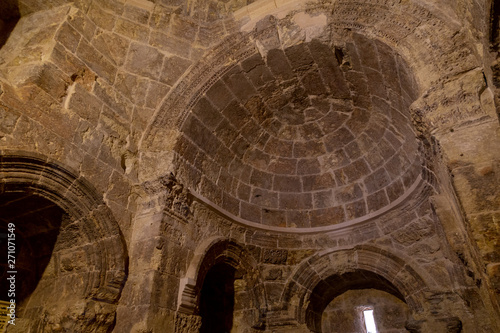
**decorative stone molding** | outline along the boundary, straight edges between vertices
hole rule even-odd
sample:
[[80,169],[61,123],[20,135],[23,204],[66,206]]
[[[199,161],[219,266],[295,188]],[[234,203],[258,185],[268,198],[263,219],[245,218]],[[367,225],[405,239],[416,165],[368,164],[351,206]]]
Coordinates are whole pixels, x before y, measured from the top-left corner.
[[[17,192],[25,192],[45,198],[56,204],[70,216],[76,228],[82,232],[75,235],[86,245],[80,248],[85,254],[86,262],[82,263],[89,270],[82,273],[81,279],[88,280],[78,289],[72,290],[74,287],[66,275],[56,275],[53,281],[45,280],[45,286],[52,285],[55,292],[68,297],[68,289],[74,297],[81,298],[81,302],[64,310],[52,304],[53,308],[43,308],[43,304],[34,304],[31,300],[28,306],[41,306],[47,317],[54,318],[54,325],[56,325],[59,317],[66,315],[72,318],[74,331],[94,331],[93,325],[109,326],[113,324],[117,304],[128,275],[128,256],[126,246],[119,226],[100,195],[92,185],[72,171],[55,161],[34,153],[22,152],[0,151],[0,188],[2,193]],[[60,306],[68,306],[62,301]],[[66,242],[71,246],[75,242]],[[89,310],[82,311],[82,306]],[[79,313],[85,311],[85,316]]]
[[177,180],[174,174],[170,172],[169,174],[161,177],[154,181],[148,181],[143,184],[142,187],[149,196],[161,196],[160,200],[163,204],[163,209],[165,213],[181,220],[187,223],[187,219],[191,214],[190,208],[192,201],[192,196],[189,190]]
[[74,220],[83,220],[87,219],[97,222],[86,225],[87,237],[96,249],[91,253],[107,257],[95,261],[101,265],[99,269],[103,277],[92,289],[88,291],[89,296],[108,303],[113,303],[117,301],[127,277],[127,252],[121,231],[111,212],[93,186],[85,180],[55,161],[33,153],[0,151],[0,188],[5,192],[29,191],[34,194],[39,195],[54,202],[70,215]]
[[189,191],[180,183],[177,180],[173,173],[172,173],[160,179],[161,184],[165,187],[167,191],[166,193],[165,210],[168,210],[176,215],[180,215],[184,219],[188,217],[191,213],[190,211],[190,207],[192,200],[190,196]]
[[196,289],[196,281],[187,277],[180,280],[178,306],[178,312],[185,314],[192,314],[196,312],[197,302],[197,295],[198,293]]
[[425,125],[432,134],[436,133],[445,134],[456,130],[461,127],[495,119],[495,109],[493,99],[490,92],[486,91],[487,85],[482,68],[475,68],[471,70],[445,81],[441,85],[433,87],[427,91],[416,101],[412,104],[411,108],[414,119],[417,123],[423,121]]

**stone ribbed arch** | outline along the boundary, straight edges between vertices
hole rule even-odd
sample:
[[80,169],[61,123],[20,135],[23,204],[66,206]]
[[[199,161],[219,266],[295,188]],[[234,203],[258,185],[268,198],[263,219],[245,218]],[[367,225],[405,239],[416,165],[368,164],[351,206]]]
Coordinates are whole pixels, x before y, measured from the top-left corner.
[[71,226],[66,226],[68,230],[80,230],[72,234],[70,240],[59,243],[59,248],[77,246],[86,249],[86,260],[84,264],[89,270],[85,290],[73,292],[86,299],[113,304],[117,303],[128,274],[128,256],[125,243],[120,229],[117,222],[99,194],[89,182],[64,166],[53,160],[37,154],[15,151],[0,151],[0,187],[2,192],[25,192],[48,199],[64,210],[71,217]]
[[[337,296],[335,291],[331,292],[338,285],[333,278],[338,277],[338,282],[345,282],[347,287],[350,281],[343,280],[343,276],[353,277],[355,273],[366,278],[365,287],[370,288],[383,289],[379,286],[386,285],[385,289],[405,301],[413,312],[420,312],[424,310],[423,293],[430,290],[434,284],[426,275],[416,271],[412,266],[408,258],[402,258],[380,248],[364,245],[349,249],[337,250],[326,250],[315,255],[299,265],[289,279],[282,296],[282,304],[284,309],[300,323],[307,323],[308,327],[316,329],[320,326],[321,316],[311,317],[310,308],[315,299],[329,294]],[[339,290],[340,294],[347,290]]]
[[238,275],[245,279],[246,283],[246,291],[248,294],[248,309],[254,309],[254,325],[258,325],[259,315],[266,306],[264,289],[257,270],[257,262],[247,250],[233,240],[217,237],[211,237],[202,242],[195,251],[194,255],[189,264],[187,272],[185,277],[181,279],[180,283],[178,303],[178,312],[187,315],[198,315],[199,296],[206,274],[213,266],[220,263],[224,263],[234,268]]

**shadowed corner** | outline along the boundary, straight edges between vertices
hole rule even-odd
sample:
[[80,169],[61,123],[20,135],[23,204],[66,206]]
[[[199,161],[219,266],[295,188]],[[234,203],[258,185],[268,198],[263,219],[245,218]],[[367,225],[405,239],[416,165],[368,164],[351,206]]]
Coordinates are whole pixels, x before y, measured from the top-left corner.
[[2,0],[0,3],[0,48],[5,44],[15,26],[20,18],[20,14],[17,2],[16,0]]

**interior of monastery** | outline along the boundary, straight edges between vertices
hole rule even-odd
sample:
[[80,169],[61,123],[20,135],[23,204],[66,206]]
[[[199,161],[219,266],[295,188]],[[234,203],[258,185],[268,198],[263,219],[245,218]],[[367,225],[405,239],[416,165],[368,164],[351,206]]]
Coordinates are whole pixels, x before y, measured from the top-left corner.
[[193,333],[306,333],[397,333],[500,333],[500,0],[47,0],[1,0],[0,13],[0,301],[14,303],[6,332]]

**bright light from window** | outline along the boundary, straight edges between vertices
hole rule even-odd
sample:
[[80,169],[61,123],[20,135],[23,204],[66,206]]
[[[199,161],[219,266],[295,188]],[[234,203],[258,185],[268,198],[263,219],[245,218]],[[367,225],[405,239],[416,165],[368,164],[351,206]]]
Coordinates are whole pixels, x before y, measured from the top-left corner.
[[363,311],[365,322],[367,333],[377,333],[376,328],[375,322],[372,309],[368,309],[370,310],[365,310]]

